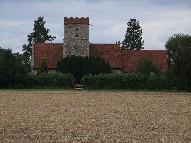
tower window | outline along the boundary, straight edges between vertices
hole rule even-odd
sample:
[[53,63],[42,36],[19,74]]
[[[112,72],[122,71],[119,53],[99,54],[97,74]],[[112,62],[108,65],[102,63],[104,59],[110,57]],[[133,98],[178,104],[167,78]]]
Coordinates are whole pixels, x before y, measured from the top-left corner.
[[75,32],[75,37],[79,37],[78,27],[77,29],[76,27]]

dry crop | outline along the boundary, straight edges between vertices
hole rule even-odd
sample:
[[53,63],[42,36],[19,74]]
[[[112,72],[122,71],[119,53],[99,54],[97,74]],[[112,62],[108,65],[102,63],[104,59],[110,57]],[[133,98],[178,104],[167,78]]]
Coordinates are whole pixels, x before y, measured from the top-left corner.
[[131,143],[150,142],[157,143],[161,142],[170,143],[170,142],[185,143],[191,142],[191,94],[185,93],[139,92],[114,92],[98,91],[94,92],[90,91],[52,91],[14,90],[0,90],[0,142],[5,143],[53,143],[82,142],[86,143],[99,142],[108,143],[106,142],[121,143],[129,142]]

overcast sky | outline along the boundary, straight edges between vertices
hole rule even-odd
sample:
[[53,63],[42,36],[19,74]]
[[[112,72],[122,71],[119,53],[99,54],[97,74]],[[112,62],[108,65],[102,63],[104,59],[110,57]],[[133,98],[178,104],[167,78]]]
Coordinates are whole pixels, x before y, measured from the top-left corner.
[[39,16],[43,16],[46,23],[45,27],[50,29],[50,34],[58,37],[52,42],[57,43],[63,43],[64,28],[63,30],[64,17],[90,17],[90,24],[94,25],[90,27],[90,43],[114,43],[117,41],[123,41],[127,27],[127,23],[132,17],[139,21],[143,31],[143,40],[145,41],[144,45],[145,49],[152,49],[154,50],[165,49],[165,43],[173,34],[182,33],[191,35],[191,0],[0,0],[0,47],[13,49],[14,52],[22,52],[22,45],[27,44],[27,35],[33,31],[34,22]]

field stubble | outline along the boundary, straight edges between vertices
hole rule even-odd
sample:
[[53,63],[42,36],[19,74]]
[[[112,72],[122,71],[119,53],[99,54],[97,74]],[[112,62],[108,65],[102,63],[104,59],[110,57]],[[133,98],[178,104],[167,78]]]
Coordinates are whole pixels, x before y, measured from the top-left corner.
[[153,142],[157,143],[162,142],[168,143],[172,142],[187,143],[191,142],[191,94],[183,93],[144,92],[108,92],[98,91],[94,92],[88,91],[46,91],[4,90],[0,90],[0,142],[7,143],[27,143],[31,142],[38,143],[84,142],[105,142],[119,142],[123,143],[128,142]]

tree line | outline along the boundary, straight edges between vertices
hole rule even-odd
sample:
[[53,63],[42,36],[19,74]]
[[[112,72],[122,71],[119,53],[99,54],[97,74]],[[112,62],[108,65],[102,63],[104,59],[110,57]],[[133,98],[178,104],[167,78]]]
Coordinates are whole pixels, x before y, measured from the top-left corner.
[[[50,30],[45,28],[45,24],[44,17],[40,17],[34,21],[34,25],[33,32],[27,35],[28,43],[23,45],[23,54],[13,53],[11,49],[6,49],[0,48],[0,88],[14,87],[15,85],[20,86],[23,84],[27,76],[31,71],[32,42],[42,43],[47,42],[53,41],[56,37],[49,34]],[[167,52],[168,70],[164,75],[176,83],[176,89],[181,90],[191,90],[191,36],[187,34],[175,34],[167,40],[165,45]],[[101,73],[111,73],[111,66],[102,59],[100,58],[95,59],[83,58],[72,56],[74,57],[67,57],[58,62],[58,71],[64,74],[71,73],[78,82],[83,76],[89,75],[87,74],[97,75]],[[144,42],[142,38],[142,29],[139,23],[136,19],[131,19],[127,24],[126,34],[121,46],[122,49],[131,50],[139,50],[143,49]],[[137,72],[145,75],[154,74],[159,75],[163,74],[153,61],[146,59],[142,59],[137,67]],[[42,60],[39,66],[38,74],[46,73],[48,72],[48,68],[45,61]],[[72,67],[77,67],[77,69],[72,69]],[[84,69],[80,72],[79,69]],[[72,62],[73,64],[69,63],[68,61]],[[96,67],[101,67],[100,69]],[[101,70],[105,69],[105,71]]]

